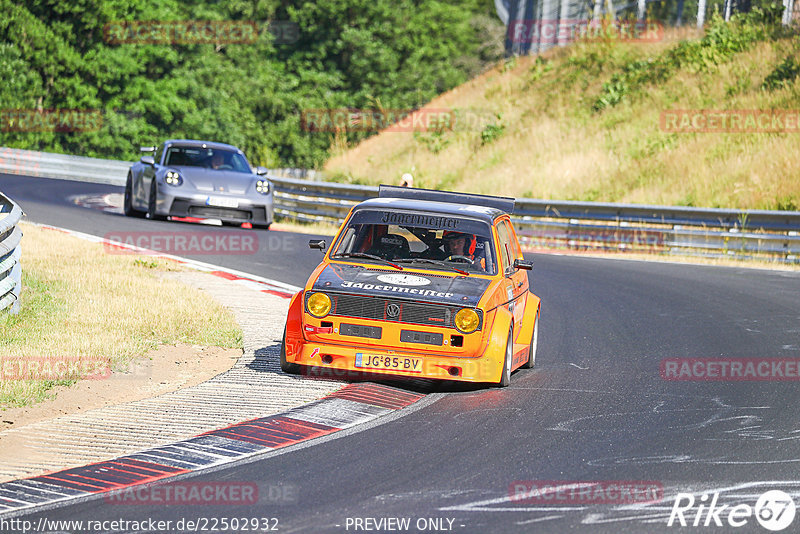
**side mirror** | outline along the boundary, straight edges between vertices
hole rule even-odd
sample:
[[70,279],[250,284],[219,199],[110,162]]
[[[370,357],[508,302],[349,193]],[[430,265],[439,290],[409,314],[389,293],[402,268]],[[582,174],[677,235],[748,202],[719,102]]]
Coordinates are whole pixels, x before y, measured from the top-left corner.
[[512,267],[516,270],[520,269],[525,270],[532,270],[533,266],[533,262],[526,260],[515,259]]
[[153,156],[144,156],[140,158],[140,161],[144,164],[148,165],[153,166],[155,165],[155,161]]
[[324,252],[326,247],[326,243],[325,240],[309,240],[309,248],[312,249],[317,249],[323,252]]
[[259,165],[256,169],[256,174],[259,176],[263,176],[267,174],[269,172],[267,168],[260,166]]
[[141,147],[140,148],[140,152],[153,152],[157,149],[156,148],[155,146],[143,146]]

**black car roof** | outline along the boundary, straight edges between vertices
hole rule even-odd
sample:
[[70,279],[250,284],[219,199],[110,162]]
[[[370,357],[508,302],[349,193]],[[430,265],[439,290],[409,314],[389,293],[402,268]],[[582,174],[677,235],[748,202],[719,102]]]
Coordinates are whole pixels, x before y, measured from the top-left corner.
[[507,213],[498,209],[483,206],[462,204],[447,202],[384,197],[368,199],[356,205],[355,210],[366,209],[395,211],[400,210],[433,213],[439,215],[474,218],[484,221],[491,225],[495,219]]

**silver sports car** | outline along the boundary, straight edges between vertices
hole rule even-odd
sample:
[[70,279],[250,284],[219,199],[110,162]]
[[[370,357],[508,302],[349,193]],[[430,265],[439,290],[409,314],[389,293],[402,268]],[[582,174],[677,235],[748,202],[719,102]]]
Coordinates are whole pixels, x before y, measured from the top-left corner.
[[142,152],[153,152],[132,165],[128,173],[124,197],[124,211],[126,215],[154,219],[164,219],[168,217],[193,217],[207,219],[217,219],[230,224],[251,223],[254,228],[268,228],[273,220],[273,188],[266,176],[268,170],[262,167],[252,168],[242,151],[231,145],[213,142],[192,140],[168,140],[157,147],[141,147]]

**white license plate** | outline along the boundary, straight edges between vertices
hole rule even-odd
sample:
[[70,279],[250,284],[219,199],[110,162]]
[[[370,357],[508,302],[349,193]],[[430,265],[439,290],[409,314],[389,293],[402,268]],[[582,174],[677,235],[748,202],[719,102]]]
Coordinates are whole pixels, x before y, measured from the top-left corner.
[[376,354],[356,353],[355,364],[356,368],[383,370],[397,370],[418,373],[422,373],[422,360],[418,358],[404,357],[385,354]]
[[206,205],[219,207],[234,208],[239,208],[239,203],[237,199],[224,197],[215,197],[209,196],[206,201]]

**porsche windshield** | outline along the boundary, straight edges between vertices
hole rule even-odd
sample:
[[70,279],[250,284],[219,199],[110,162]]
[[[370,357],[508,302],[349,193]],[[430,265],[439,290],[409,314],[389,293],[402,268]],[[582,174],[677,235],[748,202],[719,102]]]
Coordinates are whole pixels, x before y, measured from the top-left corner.
[[438,269],[479,274],[496,274],[496,262],[490,225],[478,220],[441,215],[409,212],[392,212],[361,210],[353,214],[331,254],[332,259],[364,261],[389,262],[405,267],[410,266],[427,269]]
[[180,166],[201,167],[216,170],[226,170],[251,174],[251,170],[244,156],[236,152],[230,150],[209,148],[176,146],[172,146],[168,148],[164,166]]

